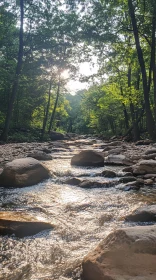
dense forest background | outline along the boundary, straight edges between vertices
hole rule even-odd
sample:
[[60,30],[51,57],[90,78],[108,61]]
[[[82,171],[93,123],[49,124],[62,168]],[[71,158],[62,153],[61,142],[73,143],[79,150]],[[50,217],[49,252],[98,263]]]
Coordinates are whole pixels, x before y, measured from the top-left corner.
[[[0,122],[1,140],[20,141],[47,140],[51,130],[84,134],[92,133],[109,137],[113,135],[122,136],[135,141],[142,137],[149,137],[156,140],[156,0],[85,0],[73,1],[57,0],[53,1],[47,0],[5,0],[0,2]],[[68,80],[77,78],[89,84],[86,90],[79,90],[75,95],[71,95],[67,85]],[[92,75],[80,76],[78,71],[80,63],[87,62],[91,64],[95,63],[93,58],[96,58],[97,73]]]

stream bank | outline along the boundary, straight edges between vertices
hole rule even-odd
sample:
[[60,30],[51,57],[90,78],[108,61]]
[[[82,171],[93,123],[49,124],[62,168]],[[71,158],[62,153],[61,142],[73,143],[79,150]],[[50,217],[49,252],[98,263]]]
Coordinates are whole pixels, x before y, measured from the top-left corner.
[[[54,226],[53,230],[49,230],[43,231],[35,235],[26,237],[21,239],[14,236],[0,236],[1,248],[1,279],[6,280],[20,279],[35,280],[43,280],[57,279],[61,280],[70,279],[80,279],[81,272],[79,268],[85,255],[96,247],[98,243],[106,237],[110,232],[122,227],[132,226],[131,223],[124,222],[124,217],[140,206],[155,204],[156,191],[155,184],[155,176],[148,178],[141,177],[145,182],[140,189],[136,190],[123,191],[123,187],[125,183],[119,182],[125,163],[130,162],[135,164],[146,155],[147,151],[155,149],[154,144],[139,146],[122,142],[104,142],[100,140],[92,139],[80,139],[72,141],[61,141],[45,143],[31,143],[9,144],[1,146],[1,166],[3,167],[5,162],[18,158],[24,157],[37,150],[51,155],[52,159],[43,162],[53,175],[50,179],[33,186],[28,187],[11,189],[7,188],[1,188],[0,193],[0,201],[1,211],[16,211],[37,216],[49,222]],[[116,162],[112,166],[109,162],[103,167],[80,167],[70,166],[71,158],[82,150],[90,149],[103,153],[107,160],[113,156],[121,155],[118,159],[120,162]],[[95,184],[96,182],[100,183],[109,182],[110,186],[106,188],[82,188],[76,185],[68,185],[65,180],[75,177],[83,181],[87,180]],[[113,171],[117,176],[113,178],[101,176],[101,173],[107,170]],[[153,181],[148,184],[145,180],[149,179]],[[117,161],[118,157],[113,158]]]

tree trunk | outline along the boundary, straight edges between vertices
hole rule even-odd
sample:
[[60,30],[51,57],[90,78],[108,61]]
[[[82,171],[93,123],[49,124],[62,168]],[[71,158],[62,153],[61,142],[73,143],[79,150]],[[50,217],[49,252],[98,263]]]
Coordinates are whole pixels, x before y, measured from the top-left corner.
[[138,30],[136,20],[134,9],[132,2],[132,0],[128,0],[129,12],[131,18],[133,29],[133,30],[135,41],[137,52],[139,62],[141,70],[143,83],[143,87],[145,106],[146,115],[147,125],[147,129],[149,134],[152,139],[156,139],[155,122],[151,111],[149,99],[149,93],[148,88],[147,77],[146,73],[145,64],[143,56],[143,54],[140,43]]
[[19,41],[19,45],[18,58],[15,75],[14,82],[12,87],[11,98],[10,96],[9,104],[5,121],[5,124],[2,135],[1,136],[1,140],[6,141],[7,141],[10,124],[15,100],[18,88],[19,79],[22,67],[23,51],[23,28],[24,10],[24,0],[20,0],[20,22]]
[[50,134],[50,131],[52,128],[53,123],[55,116],[57,106],[60,92],[60,77],[59,79],[58,86],[56,94],[56,98],[53,110],[50,121],[49,129],[48,131]]
[[151,60],[152,64],[153,76],[154,92],[154,110],[155,122],[156,120],[156,34],[155,36],[156,30],[156,18],[154,13],[152,23],[152,39],[151,54]]
[[47,122],[48,118],[49,111],[50,105],[51,93],[52,83],[52,79],[51,77],[49,88],[48,97],[48,101],[46,110],[43,122],[43,127],[42,131],[41,140],[43,140],[45,132]]
[[[131,100],[130,101],[130,109],[132,122],[133,130],[132,129],[133,135],[133,141],[136,141],[140,139],[140,136],[138,124],[136,121],[135,115],[135,111],[134,106],[132,100]],[[130,99],[131,99],[131,75],[132,74],[131,71],[131,66],[129,63],[128,72],[128,87],[130,90]]]
[[123,102],[122,106],[123,104],[123,110],[125,122],[125,125],[126,129],[129,129],[129,120],[128,115],[125,104]]

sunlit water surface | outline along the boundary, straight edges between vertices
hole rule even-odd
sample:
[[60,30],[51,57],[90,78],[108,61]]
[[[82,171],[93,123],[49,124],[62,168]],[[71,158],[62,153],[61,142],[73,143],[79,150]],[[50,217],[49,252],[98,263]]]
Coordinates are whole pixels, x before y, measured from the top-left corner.
[[[84,256],[91,250],[111,231],[119,227],[132,226],[129,224],[124,224],[123,217],[139,206],[147,203],[151,204],[155,202],[156,192],[155,188],[143,189],[138,192],[124,192],[114,187],[109,188],[83,189],[73,186],[62,184],[61,181],[70,175],[77,176],[95,181],[99,181],[110,180],[100,177],[95,177],[95,174],[102,171],[107,168],[75,168],[70,166],[70,158],[76,152],[72,146],[71,152],[55,153],[53,160],[45,163],[50,170],[55,174],[54,178],[37,185],[20,189],[15,189],[1,190],[0,198],[2,209],[16,209],[39,216],[54,225],[54,229],[42,232],[34,236],[19,239],[13,236],[0,237],[0,280],[43,280],[54,279],[58,280],[80,279],[79,272],[79,267]],[[109,167],[109,169],[119,170],[122,168]]]

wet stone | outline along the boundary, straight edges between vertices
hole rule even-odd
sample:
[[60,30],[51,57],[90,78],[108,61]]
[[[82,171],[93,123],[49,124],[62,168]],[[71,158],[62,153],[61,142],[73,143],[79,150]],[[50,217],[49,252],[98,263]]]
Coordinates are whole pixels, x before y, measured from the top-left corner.
[[131,213],[131,214],[126,216],[125,219],[125,221],[138,222],[156,222],[156,205],[148,205],[146,206],[145,206],[138,208]]
[[100,167],[104,166],[104,160],[103,156],[99,153],[95,151],[91,150],[85,150],[83,151],[82,151],[78,154],[72,157],[71,161],[71,165],[84,166],[91,166]]
[[41,231],[49,229],[53,229],[53,226],[49,223],[40,220],[27,214],[19,212],[6,211],[4,212],[0,212],[0,235],[10,235],[14,234],[16,237],[20,237],[21,238],[26,236],[30,236],[38,233]]
[[87,180],[85,180],[81,182],[78,186],[82,188],[90,188],[88,189],[95,188],[108,188],[114,186],[115,183],[113,182],[108,182],[110,181],[106,182],[102,182],[104,183],[99,182],[95,182]]
[[70,178],[64,181],[65,184],[74,185],[79,185],[81,182],[81,180],[75,177],[74,178]]
[[116,173],[114,171],[108,170],[104,170],[101,174],[101,176],[108,177],[108,178],[112,178],[116,177]]
[[136,178],[135,177],[131,177],[127,176],[129,177],[123,177],[119,179],[119,182],[122,183],[126,183],[136,181]]

